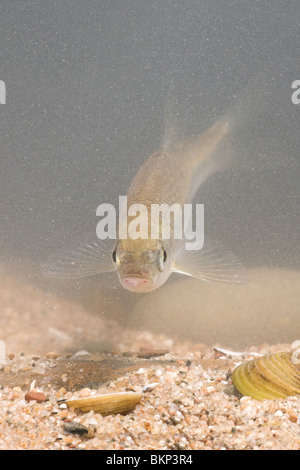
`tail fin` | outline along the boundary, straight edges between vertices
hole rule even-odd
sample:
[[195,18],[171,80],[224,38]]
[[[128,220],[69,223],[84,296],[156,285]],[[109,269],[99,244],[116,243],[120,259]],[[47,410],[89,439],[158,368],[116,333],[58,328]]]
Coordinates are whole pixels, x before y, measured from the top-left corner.
[[[254,168],[259,169],[272,168],[286,164],[287,158],[282,149],[283,145],[279,138],[281,131],[280,127],[282,108],[279,97],[284,96],[284,89],[279,92],[278,86],[278,72],[268,65],[258,64],[256,73],[230,98],[226,97],[227,104],[219,114],[220,118],[205,132],[197,135],[197,129],[203,129],[204,123],[216,113],[212,110],[199,115],[199,127],[195,116],[191,117],[191,127],[189,116],[189,109],[185,100],[185,94],[181,89],[180,82],[175,85],[172,78],[167,97],[165,111],[165,123],[163,149],[173,151],[185,145],[189,145],[190,149],[196,153],[200,150],[205,138],[212,136],[209,145],[204,144],[203,149],[214,153],[217,168],[229,167],[248,170]],[[193,127],[193,137],[184,142]],[[200,151],[198,155],[198,161],[203,157]],[[289,107],[289,96],[286,101]]]

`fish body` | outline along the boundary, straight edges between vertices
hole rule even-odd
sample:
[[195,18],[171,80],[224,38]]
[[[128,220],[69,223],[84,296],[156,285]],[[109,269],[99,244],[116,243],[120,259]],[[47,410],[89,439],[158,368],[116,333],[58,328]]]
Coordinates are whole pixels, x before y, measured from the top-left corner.
[[[219,151],[220,145],[230,135],[230,125],[225,119],[221,119],[203,133],[174,146],[170,146],[152,154],[138,170],[129,188],[127,195],[127,205],[132,208],[142,205],[148,214],[140,214],[139,220],[140,230],[140,238],[118,237],[113,241],[95,239],[94,235],[83,240],[49,258],[43,267],[44,274],[54,277],[73,278],[113,271],[117,271],[120,282],[125,289],[139,293],[151,292],[164,284],[173,272],[178,272],[204,280],[220,282],[240,282],[243,278],[240,274],[242,268],[235,256],[225,251],[219,243],[205,239],[204,246],[201,250],[186,251],[183,240],[174,239],[174,218],[164,218],[164,210],[175,205],[181,209],[192,200],[197,189],[208,177],[223,167],[225,159],[220,158]],[[162,218],[157,220],[157,237],[152,236],[152,205],[161,205]],[[126,229],[136,217],[136,213],[128,213],[121,215],[119,228]],[[165,227],[169,230],[169,237],[163,237]],[[218,158],[214,157],[218,149]],[[163,226],[167,223],[168,227]]]
[[[128,206],[143,204],[147,210],[148,221],[144,224],[148,231],[144,238],[134,239],[129,237],[117,241],[114,256],[120,281],[125,288],[137,292],[149,292],[159,287],[166,282],[172,271],[176,270],[176,245],[179,246],[174,239],[174,218],[168,219],[170,234],[168,239],[151,237],[152,220],[151,215],[152,208],[155,203],[160,206],[164,205],[169,208],[176,204],[183,208],[184,204],[189,203],[192,199],[195,192],[202,182],[212,173],[216,170],[216,164],[212,159],[204,165],[205,160],[215,151],[221,141],[229,134],[229,124],[224,121],[220,121],[207,131],[200,135],[172,149],[157,152],[150,156],[136,174],[129,188],[127,195]],[[194,176],[200,166],[201,170],[196,182]],[[128,219],[127,226],[131,219],[126,215]]]
[[[197,137],[195,137],[167,151],[157,152],[150,156],[138,171],[129,188],[127,195],[129,205],[136,203],[143,203],[150,209],[151,204],[155,203],[160,204],[164,203],[171,205],[176,202],[182,205],[189,201],[192,190],[192,178],[195,171],[203,162],[217,148],[219,144],[229,132],[230,127],[227,122],[222,120],[218,122],[207,131]],[[207,172],[198,182],[197,186],[199,186],[207,176]],[[210,165],[212,172],[214,168]]]

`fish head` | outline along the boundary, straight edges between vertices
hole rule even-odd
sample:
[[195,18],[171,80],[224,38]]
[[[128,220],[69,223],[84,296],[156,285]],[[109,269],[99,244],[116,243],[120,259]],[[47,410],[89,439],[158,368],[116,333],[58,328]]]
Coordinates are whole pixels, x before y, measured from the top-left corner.
[[156,289],[166,282],[170,275],[172,270],[172,249],[170,240],[163,241],[155,239],[123,239],[118,241],[112,254],[112,258],[115,263],[120,282],[124,288],[130,291],[140,293],[150,292]]

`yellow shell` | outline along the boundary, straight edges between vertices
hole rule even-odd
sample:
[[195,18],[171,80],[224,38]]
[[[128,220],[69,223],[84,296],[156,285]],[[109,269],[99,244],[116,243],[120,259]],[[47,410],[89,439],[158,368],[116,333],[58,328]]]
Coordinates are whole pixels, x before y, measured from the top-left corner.
[[93,410],[95,413],[99,413],[103,415],[116,414],[118,413],[123,414],[133,410],[137,404],[140,400],[142,396],[141,394],[133,392],[122,392],[118,393],[112,393],[90,397],[67,400],[66,403],[68,407],[75,408],[80,410],[86,412]]
[[232,373],[232,381],[237,390],[243,395],[249,396],[257,400],[286,398],[288,396],[293,396],[300,395],[300,365],[292,362],[292,352],[279,352],[275,353],[271,353],[265,356],[259,357],[239,365]]

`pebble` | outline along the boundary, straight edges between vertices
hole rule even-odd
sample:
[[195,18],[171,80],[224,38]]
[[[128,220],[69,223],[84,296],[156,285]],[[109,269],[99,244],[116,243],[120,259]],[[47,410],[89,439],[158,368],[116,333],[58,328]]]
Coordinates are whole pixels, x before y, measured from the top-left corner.
[[14,400],[16,398],[20,398],[22,394],[22,389],[19,387],[14,387],[13,390],[13,396]]
[[47,400],[47,399],[44,393],[40,392],[37,392],[33,390],[31,390],[25,394],[25,400],[29,402],[30,401],[34,400],[38,402],[39,403],[41,403]]
[[288,411],[289,420],[294,423],[297,423],[298,421],[298,414],[296,412],[292,411]]
[[51,352],[47,352],[45,355],[46,358],[51,359],[55,359],[59,357],[59,354],[58,353],[54,351],[49,351]]
[[84,388],[79,391],[78,396],[81,398],[83,398],[91,396],[91,389],[87,388]]
[[6,362],[6,345],[4,341],[0,340],[0,364],[5,364]]
[[149,350],[145,349],[142,348],[137,354],[137,357],[142,358],[149,359],[152,357],[158,357],[166,354],[169,353],[169,350],[167,349]]
[[88,351],[84,350],[81,350],[77,351],[77,352],[73,354],[72,358],[76,358],[82,356],[90,355],[90,353]]
[[88,433],[89,429],[80,423],[76,422],[71,421],[73,422],[68,422],[64,423],[63,428],[67,433],[74,434],[82,435]]
[[160,384],[157,382],[153,382],[155,383],[146,384],[142,389],[143,392],[147,392],[151,391],[158,385]]

